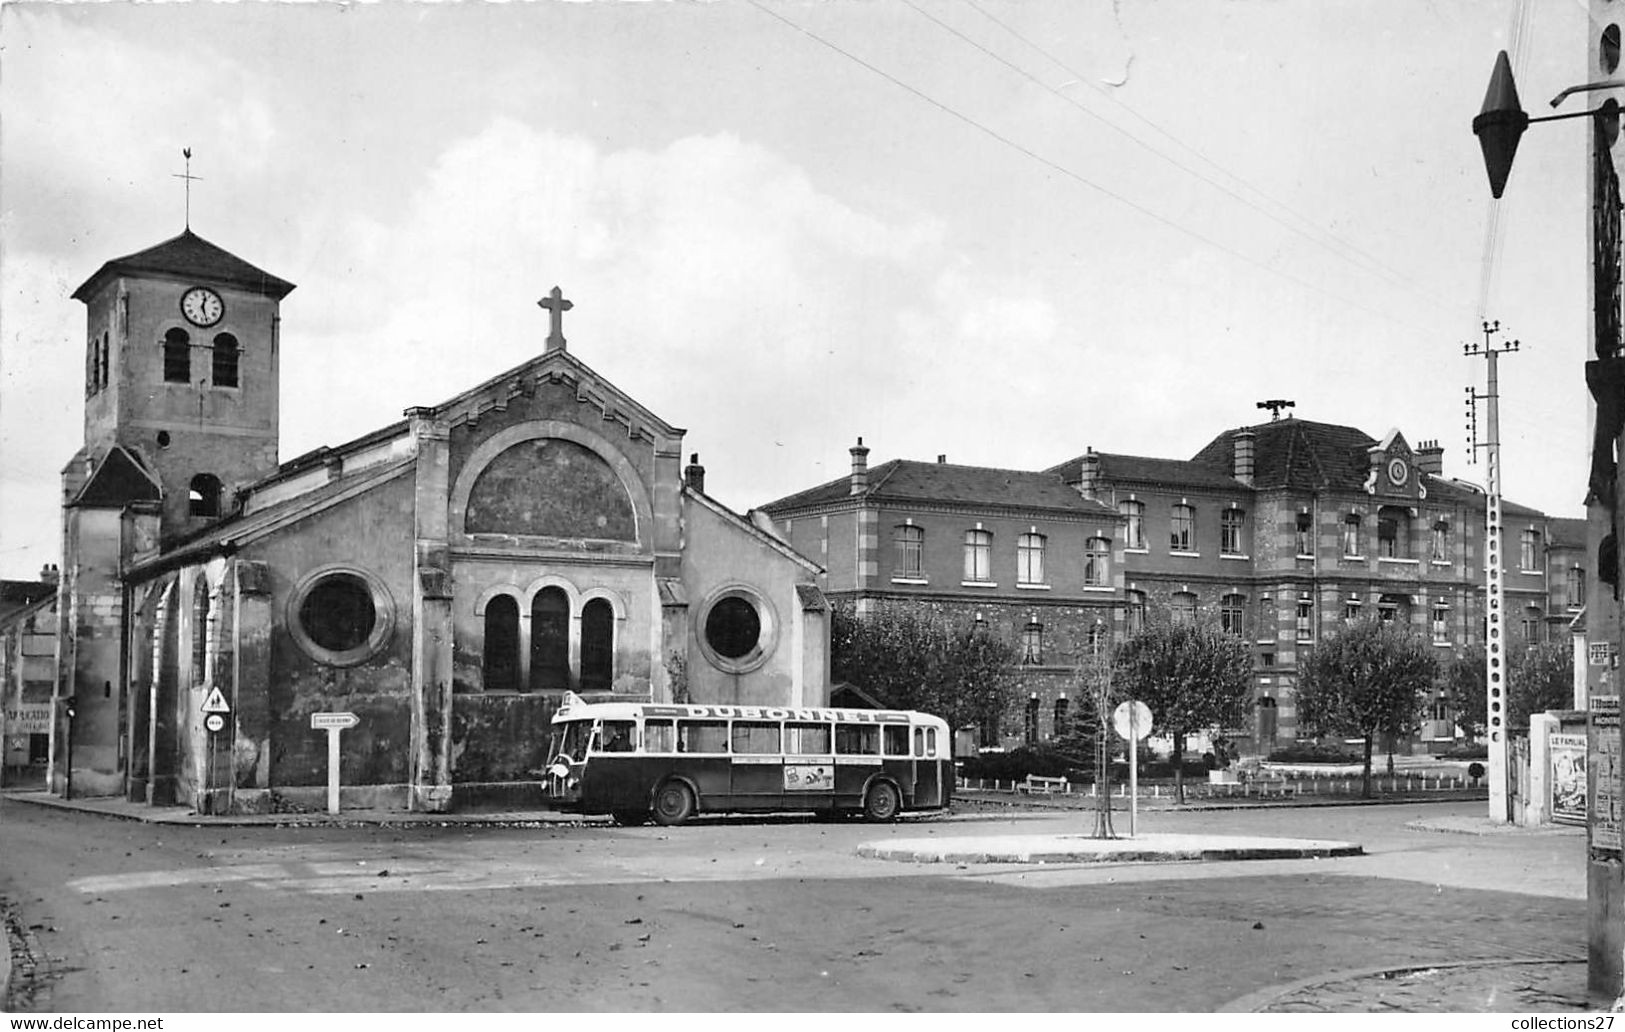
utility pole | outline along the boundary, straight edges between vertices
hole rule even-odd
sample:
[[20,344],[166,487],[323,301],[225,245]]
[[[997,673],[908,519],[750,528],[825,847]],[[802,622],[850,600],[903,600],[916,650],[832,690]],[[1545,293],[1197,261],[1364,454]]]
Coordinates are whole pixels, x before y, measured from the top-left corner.
[[[1508,824],[1511,819],[1508,796],[1509,745],[1507,715],[1504,609],[1504,564],[1502,516],[1502,488],[1498,396],[1498,355],[1518,351],[1521,343],[1517,340],[1495,344],[1491,338],[1501,330],[1498,322],[1482,324],[1484,344],[1463,344],[1465,356],[1483,355],[1487,363],[1486,393],[1476,394],[1469,388],[1470,456],[1480,447],[1486,451],[1488,469],[1484,561],[1486,582],[1486,724],[1489,740],[1488,746],[1489,820]],[[1485,401],[1485,440],[1476,440],[1476,402]]]

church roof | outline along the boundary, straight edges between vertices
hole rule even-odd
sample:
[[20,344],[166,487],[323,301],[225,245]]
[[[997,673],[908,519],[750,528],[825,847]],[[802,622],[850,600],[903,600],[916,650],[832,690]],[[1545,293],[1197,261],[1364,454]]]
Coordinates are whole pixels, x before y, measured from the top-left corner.
[[162,497],[159,483],[130,452],[121,446],[114,446],[108,451],[79,492],[68,504],[91,506],[120,506],[137,502],[159,502]]
[[[1106,505],[1085,499],[1053,473],[990,468],[906,460],[890,460],[867,471],[867,496],[871,501],[926,502],[1071,511],[1081,514],[1116,515]],[[851,497],[851,479],[849,475],[759,507],[767,512],[779,512],[832,503]]]
[[126,273],[160,273],[200,279],[247,289],[279,300],[296,288],[293,284],[260,269],[186,229],[182,234],[148,249],[108,261],[73,292],[72,298],[87,302],[107,278]]

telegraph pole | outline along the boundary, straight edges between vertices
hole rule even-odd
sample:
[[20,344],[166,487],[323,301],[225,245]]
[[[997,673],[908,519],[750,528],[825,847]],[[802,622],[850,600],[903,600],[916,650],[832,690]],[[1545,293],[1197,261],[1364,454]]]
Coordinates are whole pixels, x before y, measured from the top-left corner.
[[[1463,344],[1465,356],[1483,355],[1487,363],[1486,393],[1477,395],[1469,388],[1469,406],[1475,418],[1469,418],[1470,455],[1479,448],[1486,450],[1488,470],[1484,561],[1486,581],[1486,724],[1489,740],[1488,746],[1489,820],[1508,824],[1511,819],[1508,796],[1509,742],[1507,725],[1504,608],[1504,565],[1502,515],[1502,488],[1498,396],[1498,355],[1518,351],[1521,343],[1517,340],[1495,344],[1492,338],[1501,330],[1498,322],[1483,324],[1484,344]],[[1485,440],[1477,441],[1475,404],[1479,399],[1485,402]]]

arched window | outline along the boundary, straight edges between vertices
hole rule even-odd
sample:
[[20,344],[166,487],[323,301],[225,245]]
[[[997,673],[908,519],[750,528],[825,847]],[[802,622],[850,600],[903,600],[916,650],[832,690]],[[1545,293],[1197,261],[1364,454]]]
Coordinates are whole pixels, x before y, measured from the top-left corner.
[[221,481],[211,474],[203,473],[195,476],[191,479],[189,487],[189,515],[196,517],[216,517],[220,515],[222,487]]
[[918,579],[923,577],[923,545],[924,533],[923,528],[912,525],[898,525],[894,530],[895,563],[893,576],[906,579]]
[[1362,556],[1361,527],[1361,517],[1357,514],[1351,513],[1345,517],[1343,524],[1343,555],[1348,556]]
[[1170,551],[1187,552],[1194,550],[1195,542],[1194,530],[1195,520],[1195,508],[1187,504],[1175,504],[1171,510]]
[[178,383],[190,383],[190,338],[186,331],[178,328],[172,328],[165,335],[163,346],[163,377],[165,382]]
[[609,602],[601,598],[588,601],[582,609],[581,620],[581,687],[587,690],[609,690],[613,681],[614,629],[614,612]]
[[1171,600],[1171,620],[1174,625],[1193,625],[1196,621],[1198,602],[1196,594],[1191,592],[1175,592]]
[[1385,506],[1379,509],[1378,520],[1379,556],[1383,558],[1411,558],[1410,529],[1411,519],[1408,508],[1397,506]]
[[1145,629],[1147,610],[1146,593],[1136,590],[1125,591],[1126,615],[1126,630],[1129,635],[1136,634]]
[[1045,536],[1037,533],[1029,533],[1018,536],[1017,555],[1018,561],[1017,582],[1021,584],[1035,585],[1045,583],[1044,559],[1045,555]]
[[1084,583],[1089,586],[1104,586],[1110,583],[1109,563],[1110,543],[1108,539],[1099,537],[1090,537],[1086,543],[1084,574]]
[[486,691],[516,691],[519,687],[519,613],[517,601],[510,595],[500,594],[487,601],[484,617],[484,659],[483,682]]
[[1066,731],[1069,709],[1069,700],[1063,695],[1055,701],[1053,711],[1053,735],[1057,738],[1062,737]]
[[984,530],[970,530],[965,532],[964,557],[964,581],[991,581],[991,573],[992,533]]
[[99,388],[104,388],[108,385],[110,378],[110,343],[109,334],[104,330],[101,340],[99,354],[99,365],[100,371]]
[[95,338],[91,338],[87,344],[86,359],[86,396],[90,397],[98,392],[100,381],[100,372],[99,368],[100,354],[98,343]]
[[1040,665],[1043,661],[1043,626],[1034,619],[1024,626],[1021,637],[1022,653],[1021,663]]
[[1220,552],[1229,555],[1241,555],[1245,553],[1245,544],[1243,538],[1245,515],[1243,510],[1236,508],[1221,511],[1221,537]]
[[1131,549],[1142,549],[1146,548],[1144,535],[1145,515],[1145,504],[1137,500],[1125,500],[1118,503],[1118,509],[1125,519],[1124,528],[1124,537],[1125,547]]
[[1239,637],[1244,633],[1243,627],[1245,603],[1244,596],[1232,593],[1222,596],[1220,608],[1221,627],[1224,632]]
[[196,687],[206,684],[207,662],[208,630],[211,602],[206,578],[200,575],[195,582],[193,598],[192,626],[192,682]]
[[1025,712],[1025,723],[1024,736],[1026,744],[1033,745],[1037,743],[1039,734],[1038,725],[1040,700],[1037,695],[1033,693],[1027,701]]
[[212,385],[219,387],[239,387],[239,363],[240,347],[236,338],[230,333],[221,333],[214,338],[212,356]]
[[550,586],[542,589],[533,600],[531,614],[531,690],[563,690],[569,688],[569,649],[568,630],[570,613],[568,598],[562,589]]

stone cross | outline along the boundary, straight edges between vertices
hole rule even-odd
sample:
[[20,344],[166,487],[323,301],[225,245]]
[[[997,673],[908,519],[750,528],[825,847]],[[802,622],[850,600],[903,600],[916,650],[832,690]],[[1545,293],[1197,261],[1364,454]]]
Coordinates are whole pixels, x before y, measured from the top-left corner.
[[563,298],[561,289],[556,285],[548,296],[538,302],[538,306],[549,310],[551,318],[551,331],[546,343],[546,350],[565,349],[566,340],[562,332],[563,313],[573,308],[573,302]]

